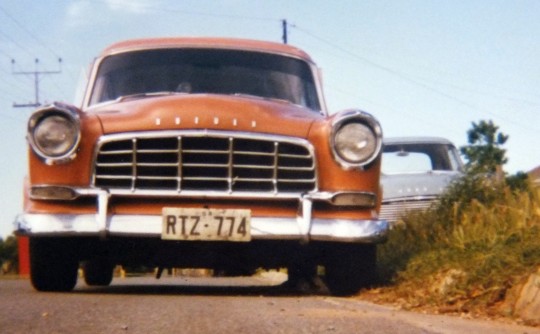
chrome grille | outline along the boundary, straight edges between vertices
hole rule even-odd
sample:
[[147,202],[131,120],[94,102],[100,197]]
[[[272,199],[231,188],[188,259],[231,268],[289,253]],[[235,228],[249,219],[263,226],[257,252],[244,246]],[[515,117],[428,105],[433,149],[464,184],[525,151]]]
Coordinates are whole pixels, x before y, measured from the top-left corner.
[[287,137],[263,136],[254,138],[250,136],[239,137],[234,134],[212,134],[200,135],[200,133],[176,134],[160,134],[142,134],[104,137],[100,142],[94,163],[94,186],[103,188],[129,190],[133,192],[140,190],[208,191],[233,193],[238,192],[301,193],[316,190],[316,173],[313,151],[308,143],[302,140],[294,140]]
[[381,206],[379,217],[384,220],[391,222],[395,222],[399,220],[405,214],[410,211],[417,210],[426,210],[437,200],[433,199],[424,199],[422,200],[396,201],[397,202],[383,202]]

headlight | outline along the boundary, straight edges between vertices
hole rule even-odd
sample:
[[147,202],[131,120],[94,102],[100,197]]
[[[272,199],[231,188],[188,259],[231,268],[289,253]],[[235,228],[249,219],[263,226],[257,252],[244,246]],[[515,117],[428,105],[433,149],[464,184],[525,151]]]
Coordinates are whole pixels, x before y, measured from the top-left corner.
[[63,116],[59,115],[52,115],[41,120],[36,126],[33,133],[34,142],[41,152],[48,156],[54,157],[63,156],[73,147],[76,142],[77,136],[77,130],[75,124]]
[[28,130],[28,138],[31,146],[35,153],[45,160],[47,164],[59,163],[68,161],[74,157],[77,149],[80,138],[80,127],[78,115],[72,110],[68,108],[64,108],[60,105],[54,105],[37,111],[30,118]]
[[373,161],[379,154],[382,144],[382,131],[378,122],[370,115],[361,111],[354,110],[352,111],[347,111],[337,115],[333,124],[331,143],[335,159],[346,169],[363,167]]

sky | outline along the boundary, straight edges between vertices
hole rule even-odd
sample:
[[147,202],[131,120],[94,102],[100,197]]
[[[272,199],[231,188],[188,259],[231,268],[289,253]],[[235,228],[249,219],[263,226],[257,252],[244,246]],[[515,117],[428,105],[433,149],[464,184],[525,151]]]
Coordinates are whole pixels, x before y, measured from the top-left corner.
[[372,114],[381,122],[385,137],[406,136],[440,136],[451,140],[458,147],[467,144],[467,132],[475,121],[492,120],[509,139],[505,146],[509,161],[504,167],[506,172],[529,171],[540,165],[540,122],[540,0],[476,0],[448,1],[426,0],[273,0],[183,0],[58,0],[54,1],[2,0],[0,6],[0,154],[3,158],[0,164],[0,238],[11,234],[15,217],[22,209],[22,183],[27,172],[26,121],[34,108],[13,106],[36,103],[35,75],[26,72],[48,72],[39,75],[37,101],[42,104],[58,101],[73,102],[81,71],[108,45],[120,40],[145,37],[189,36],[233,37],[282,42],[283,30],[282,21],[287,20],[287,43],[307,51],[322,70],[327,105],[330,113],[356,107]]

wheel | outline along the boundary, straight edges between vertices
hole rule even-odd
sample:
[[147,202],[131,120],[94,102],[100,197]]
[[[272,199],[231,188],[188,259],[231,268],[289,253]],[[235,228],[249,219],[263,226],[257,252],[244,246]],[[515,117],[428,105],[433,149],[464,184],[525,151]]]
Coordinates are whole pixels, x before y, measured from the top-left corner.
[[288,282],[293,285],[299,282],[304,282],[302,281],[310,282],[316,277],[317,273],[317,265],[306,258],[305,262],[300,262],[291,264],[287,267],[288,277]]
[[31,282],[34,288],[39,291],[71,291],[75,286],[77,281],[78,265],[78,260],[75,248],[70,240],[61,238],[30,238],[29,244],[30,250],[30,272]]
[[331,294],[337,296],[347,296],[355,294],[362,288],[368,286],[374,282],[376,275],[376,245],[336,245],[327,251],[327,257],[325,263],[325,282]]
[[86,284],[90,286],[108,286],[112,281],[113,277],[114,265],[105,259],[91,259],[93,260],[85,261],[83,264],[84,279]]
[[309,251],[305,251],[293,255],[291,261],[287,266],[287,271],[288,277],[283,286],[300,293],[312,293],[320,288],[321,284],[318,284],[319,280],[317,276],[317,264],[315,259]]

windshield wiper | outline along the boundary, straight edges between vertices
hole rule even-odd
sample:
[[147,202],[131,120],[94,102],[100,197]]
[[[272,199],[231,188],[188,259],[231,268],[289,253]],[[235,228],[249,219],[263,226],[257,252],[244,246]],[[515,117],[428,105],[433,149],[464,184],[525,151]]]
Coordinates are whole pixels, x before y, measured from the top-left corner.
[[290,101],[286,99],[271,97],[267,97],[256,95],[249,94],[245,93],[232,93],[234,94],[230,94],[230,95],[247,98],[254,98],[262,100],[271,101],[275,101],[290,104],[295,104]]
[[115,102],[121,102],[130,99],[137,99],[151,97],[155,97],[173,95],[182,95],[189,94],[184,92],[166,91],[160,91],[158,92],[154,92],[140,93],[121,96],[115,99]]

